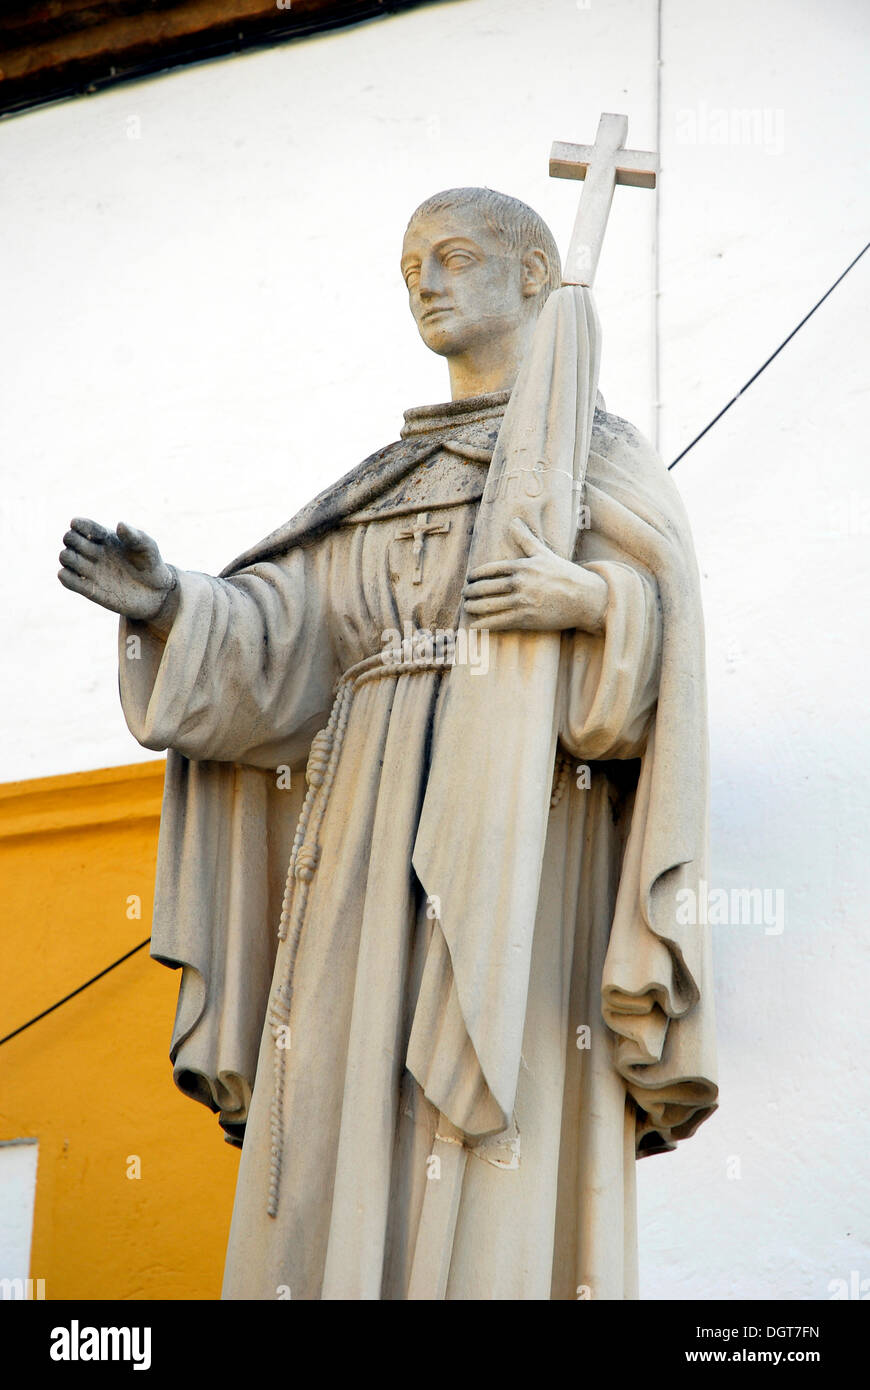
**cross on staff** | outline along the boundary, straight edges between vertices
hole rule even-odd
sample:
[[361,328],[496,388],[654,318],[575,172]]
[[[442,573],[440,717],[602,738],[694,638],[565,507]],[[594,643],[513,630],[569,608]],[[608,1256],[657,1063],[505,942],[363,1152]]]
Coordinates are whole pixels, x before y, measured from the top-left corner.
[[659,165],[656,153],[624,149],[629,120],[625,115],[602,113],[594,145],[586,146],[555,141],[552,147],[549,164],[550,176],[586,180],[579,207],[563,272],[562,285],[592,286],[616,184],[655,189]]
[[413,525],[396,533],[396,540],[413,540],[412,554],[415,564],[415,568],[412,583],[417,584],[422,583],[423,575],[423,553],[426,536],[437,534],[444,534],[450,530],[450,520],[440,523],[428,523],[429,512],[419,512],[414,520]]

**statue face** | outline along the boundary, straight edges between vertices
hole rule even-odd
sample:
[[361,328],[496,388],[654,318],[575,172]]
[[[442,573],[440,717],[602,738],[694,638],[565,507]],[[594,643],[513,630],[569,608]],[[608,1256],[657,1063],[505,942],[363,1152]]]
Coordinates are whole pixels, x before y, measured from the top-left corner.
[[481,214],[471,205],[420,216],[407,231],[400,266],[408,288],[410,307],[422,339],[432,351],[449,358],[504,335],[515,333],[521,321],[534,312],[523,284],[522,260],[490,229]]

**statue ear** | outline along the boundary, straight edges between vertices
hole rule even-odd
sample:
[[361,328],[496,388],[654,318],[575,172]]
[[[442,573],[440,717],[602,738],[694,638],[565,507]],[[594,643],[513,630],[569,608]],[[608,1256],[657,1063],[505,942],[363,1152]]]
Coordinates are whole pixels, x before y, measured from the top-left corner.
[[548,259],[544,252],[538,249],[530,249],[523,254],[521,264],[521,277],[522,292],[524,296],[535,296],[542,292],[548,281],[550,270]]

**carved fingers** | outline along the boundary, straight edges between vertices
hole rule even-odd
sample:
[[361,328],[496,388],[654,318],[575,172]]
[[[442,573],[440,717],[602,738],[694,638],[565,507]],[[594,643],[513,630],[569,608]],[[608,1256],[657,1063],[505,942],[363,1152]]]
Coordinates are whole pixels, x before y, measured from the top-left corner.
[[95,565],[103,555],[103,543],[108,533],[99,523],[83,518],[75,518],[63,538],[64,548],[60,553],[59,558],[62,568],[57,576],[65,586],[77,592],[89,593],[89,585],[82,585],[81,580],[92,580]]
[[487,563],[470,570],[463,592],[465,611],[474,627],[485,627],[493,631],[505,630],[558,631],[576,628],[590,632],[601,632],[607,597],[607,585],[599,576],[560,556],[538,538],[518,517],[511,525],[510,536],[522,552],[518,558]]
[[58,571],[58,578],[63,586],[72,591],[89,598],[94,597],[94,585],[91,577],[83,577],[69,567],[65,566]]
[[524,590],[522,566],[528,564],[526,560],[494,562],[480,566],[470,572],[463,593],[465,612],[472,620],[471,627],[489,626],[494,629],[525,626],[527,617],[527,595]]
[[64,547],[59,556],[61,567],[57,577],[64,586],[113,611],[148,621],[159,609],[165,595],[175,584],[174,572],[162,561],[156,543],[143,532],[120,522],[115,533],[89,518],[74,518],[64,537]]
[[542,615],[534,612],[537,585],[531,572],[537,559],[544,554],[557,558],[520,518],[515,518],[509,529],[510,536],[522,553],[517,558],[494,561],[475,567],[469,574],[463,592],[466,613],[473,619],[472,627],[487,627],[492,630],[540,628]]

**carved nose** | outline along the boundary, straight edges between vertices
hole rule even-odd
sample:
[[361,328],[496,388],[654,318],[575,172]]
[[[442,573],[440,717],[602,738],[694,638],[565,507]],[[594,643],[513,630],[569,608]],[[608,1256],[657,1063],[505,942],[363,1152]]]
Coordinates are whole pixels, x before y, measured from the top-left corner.
[[444,288],[440,268],[436,262],[429,260],[424,262],[421,268],[418,284],[418,293],[422,299],[428,299],[442,292]]

